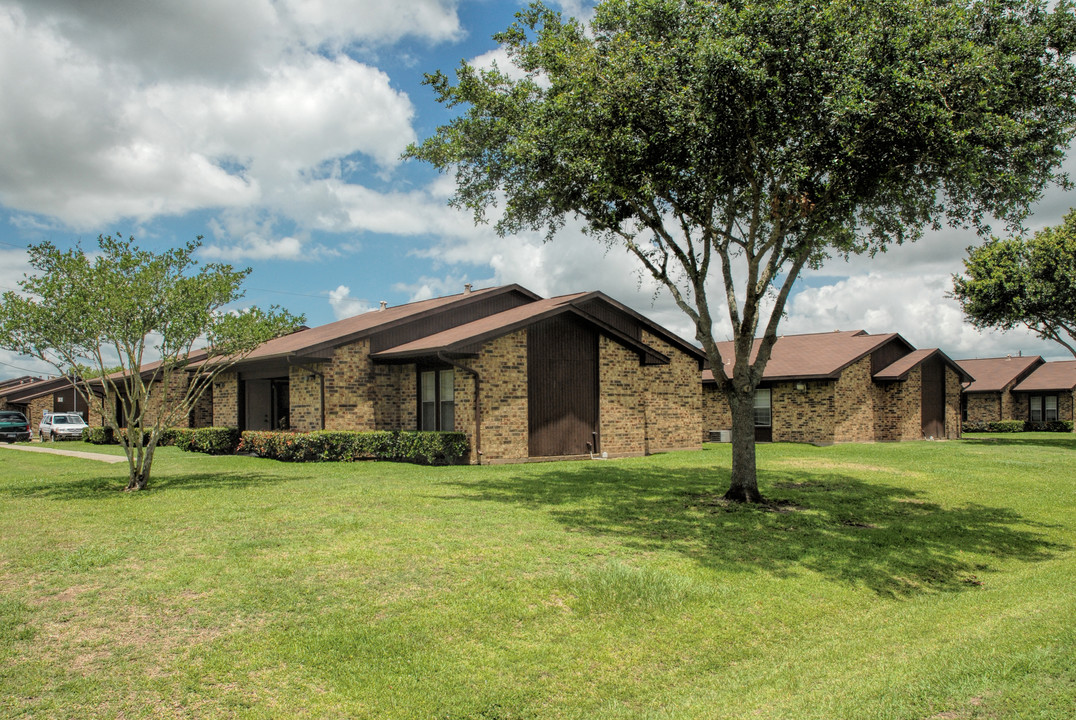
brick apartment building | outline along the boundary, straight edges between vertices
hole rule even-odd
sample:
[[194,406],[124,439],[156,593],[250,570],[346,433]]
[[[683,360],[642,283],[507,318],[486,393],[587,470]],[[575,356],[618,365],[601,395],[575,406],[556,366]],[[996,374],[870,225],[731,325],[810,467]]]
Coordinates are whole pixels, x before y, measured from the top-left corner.
[[613,457],[700,446],[701,392],[697,378],[704,358],[699,349],[598,291],[544,299],[515,284],[379,309],[315,328],[305,329],[263,344],[233,369],[217,378],[211,391],[211,424],[251,430],[453,430],[468,434],[473,463],[606,453]]
[[[917,350],[898,334],[871,335],[863,331],[837,332],[787,336],[777,339],[755,398],[756,441],[784,441],[820,444],[874,441],[898,441],[960,437],[960,396],[962,384],[973,378],[938,349]],[[731,427],[731,412],[711,370],[702,372],[704,435]],[[733,350],[732,343],[720,343],[719,348],[726,361],[727,373],[731,378]]]
[[1000,358],[964,359],[955,362],[975,379],[964,387],[962,401],[962,415],[964,422],[981,423],[1015,419],[1016,400],[1013,391],[1014,387],[1045,361],[1039,356],[1010,356]]

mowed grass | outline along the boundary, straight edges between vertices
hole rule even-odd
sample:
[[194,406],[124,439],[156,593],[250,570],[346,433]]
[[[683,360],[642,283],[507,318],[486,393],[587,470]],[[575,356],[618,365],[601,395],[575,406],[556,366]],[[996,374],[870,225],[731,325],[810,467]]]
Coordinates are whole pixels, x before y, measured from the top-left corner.
[[[781,444],[759,447],[760,487],[775,504],[764,508],[729,506],[719,499],[728,483],[729,446],[626,460],[433,469],[384,463],[293,465],[251,458],[215,458],[161,449],[148,493],[124,494],[124,466],[0,449],[0,718],[428,718],[438,720],[530,718],[1073,718],[1076,707],[1076,437],[1025,433],[948,442],[817,447]],[[66,449],[98,449],[69,442]]]

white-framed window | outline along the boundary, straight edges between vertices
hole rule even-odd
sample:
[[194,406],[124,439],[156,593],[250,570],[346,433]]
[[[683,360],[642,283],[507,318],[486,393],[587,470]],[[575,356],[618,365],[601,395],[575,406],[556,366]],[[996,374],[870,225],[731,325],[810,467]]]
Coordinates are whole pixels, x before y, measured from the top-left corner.
[[759,388],[755,390],[754,401],[754,425],[757,427],[770,427],[772,422],[771,403],[771,390],[768,388]]
[[419,372],[420,413],[420,430],[429,431],[453,431],[455,427],[454,418],[454,372],[451,368],[439,370],[424,370]]

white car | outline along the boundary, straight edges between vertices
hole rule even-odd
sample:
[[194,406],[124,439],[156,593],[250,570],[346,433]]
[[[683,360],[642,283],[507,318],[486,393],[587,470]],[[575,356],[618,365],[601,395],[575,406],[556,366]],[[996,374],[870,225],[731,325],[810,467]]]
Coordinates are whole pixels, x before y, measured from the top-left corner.
[[66,439],[81,439],[82,431],[89,426],[78,413],[46,413],[39,425],[39,437],[43,441],[47,438],[51,440]]

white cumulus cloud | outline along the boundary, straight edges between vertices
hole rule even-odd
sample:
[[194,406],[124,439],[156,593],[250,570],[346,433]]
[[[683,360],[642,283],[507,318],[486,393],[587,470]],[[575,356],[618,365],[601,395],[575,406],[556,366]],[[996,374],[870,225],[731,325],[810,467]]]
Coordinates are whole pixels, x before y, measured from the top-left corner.
[[350,288],[345,285],[339,285],[336,289],[329,291],[329,302],[336,319],[342,319],[360,314],[368,311],[372,308],[367,301],[352,297]]

